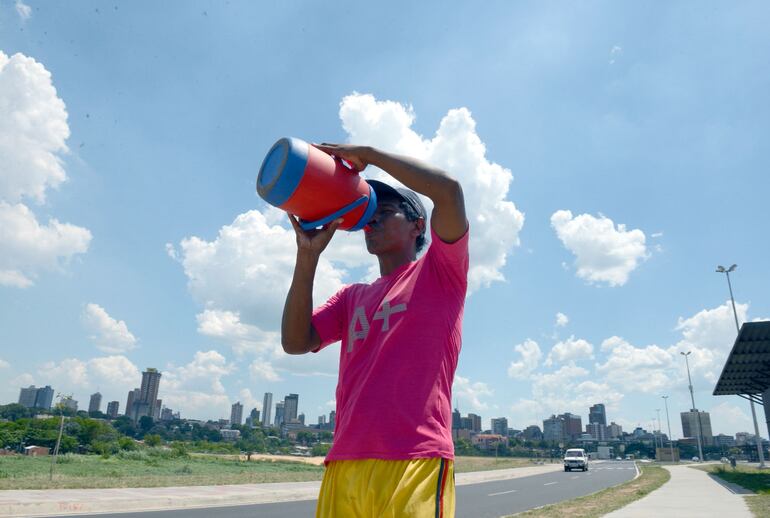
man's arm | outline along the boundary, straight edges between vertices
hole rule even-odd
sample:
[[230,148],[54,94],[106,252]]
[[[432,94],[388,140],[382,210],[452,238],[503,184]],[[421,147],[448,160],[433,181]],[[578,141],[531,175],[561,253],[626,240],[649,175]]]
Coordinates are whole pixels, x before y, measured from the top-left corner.
[[412,158],[389,153],[367,146],[328,144],[316,145],[321,150],[344,159],[360,170],[371,164],[382,169],[409,188],[430,198],[435,205],[431,218],[431,226],[442,240],[450,243],[456,241],[464,235],[468,226],[465,209],[463,192],[460,183],[442,170]]
[[281,341],[284,351],[290,354],[305,354],[319,347],[321,342],[320,337],[312,324],[312,313],[313,307],[312,294],[314,278],[321,252],[325,249],[342,220],[337,220],[322,230],[303,231],[299,225],[295,217],[289,216],[297,237],[297,257],[292,282],[285,303],[282,320],[281,331]]

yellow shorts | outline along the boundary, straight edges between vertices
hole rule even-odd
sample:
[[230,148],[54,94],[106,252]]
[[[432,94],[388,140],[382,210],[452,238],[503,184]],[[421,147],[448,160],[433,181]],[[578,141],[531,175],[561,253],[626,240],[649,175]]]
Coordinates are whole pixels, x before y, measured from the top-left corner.
[[320,491],[316,514],[317,518],[392,517],[420,517],[453,518],[455,513],[455,490],[453,461],[441,458],[406,460],[383,460],[373,459],[332,461],[327,465]]

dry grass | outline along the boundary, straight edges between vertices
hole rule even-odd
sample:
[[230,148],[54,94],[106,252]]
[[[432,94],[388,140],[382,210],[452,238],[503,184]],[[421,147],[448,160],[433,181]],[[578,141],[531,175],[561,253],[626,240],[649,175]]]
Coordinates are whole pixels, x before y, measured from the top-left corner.
[[477,457],[459,456],[455,458],[455,472],[458,473],[503,469],[524,467],[537,465],[531,459],[521,458],[510,458],[508,457],[496,459],[491,457]]
[[670,473],[662,467],[645,465],[640,467],[642,472],[638,478],[593,494],[517,514],[516,517],[537,518],[561,518],[565,516],[580,518],[597,518],[622,507],[648,494],[661,486],[670,479]]

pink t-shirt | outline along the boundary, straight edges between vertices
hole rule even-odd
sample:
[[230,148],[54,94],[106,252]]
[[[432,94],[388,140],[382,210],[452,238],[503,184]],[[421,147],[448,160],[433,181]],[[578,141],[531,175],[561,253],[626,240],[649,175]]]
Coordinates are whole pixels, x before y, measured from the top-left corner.
[[462,319],[467,286],[469,232],[452,244],[445,243],[431,230],[432,241],[426,253],[420,258],[369,284],[355,284],[344,287],[313,313],[312,323],[321,338],[321,345],[315,352],[341,339],[339,378],[336,393],[336,418],[334,443],[325,460],[372,459],[455,458],[451,432],[451,390],[461,346]]

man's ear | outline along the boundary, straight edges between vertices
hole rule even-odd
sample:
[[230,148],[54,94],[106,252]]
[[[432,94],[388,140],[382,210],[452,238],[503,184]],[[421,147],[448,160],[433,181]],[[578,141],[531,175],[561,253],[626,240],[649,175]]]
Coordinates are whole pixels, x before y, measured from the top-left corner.
[[424,218],[419,218],[415,221],[416,225],[415,232],[415,237],[417,237],[425,232],[425,227],[426,223]]

